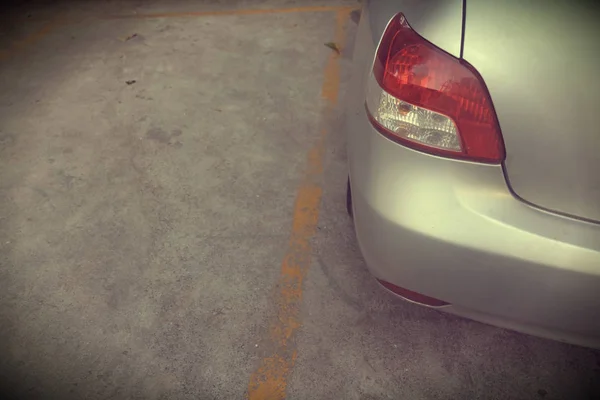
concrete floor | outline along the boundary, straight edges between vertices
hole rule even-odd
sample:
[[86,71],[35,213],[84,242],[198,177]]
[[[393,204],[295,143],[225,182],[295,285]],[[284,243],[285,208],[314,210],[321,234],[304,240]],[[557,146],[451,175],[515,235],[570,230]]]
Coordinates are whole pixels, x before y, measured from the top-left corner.
[[[274,384],[292,399],[600,399],[600,353],[540,339],[457,318],[394,300],[380,290],[364,268],[345,209],[345,150],[341,106],[323,97],[325,73],[344,84],[348,77],[354,26],[350,21],[344,34],[347,44],[339,58],[322,44],[335,39],[338,7],[357,6],[356,1],[189,1],[168,1],[24,3],[3,15],[0,62],[0,380],[5,397],[29,399],[244,399],[260,365],[275,351],[272,328],[281,322],[282,261],[289,252],[290,235],[296,227],[295,198],[306,177],[307,156],[327,131],[316,186],[323,188],[317,231],[308,246],[304,281],[291,312],[298,320],[285,347],[287,372]],[[296,8],[293,12],[269,12],[281,8]],[[136,16],[131,18],[107,18],[116,15]],[[232,14],[210,14],[228,9]]]

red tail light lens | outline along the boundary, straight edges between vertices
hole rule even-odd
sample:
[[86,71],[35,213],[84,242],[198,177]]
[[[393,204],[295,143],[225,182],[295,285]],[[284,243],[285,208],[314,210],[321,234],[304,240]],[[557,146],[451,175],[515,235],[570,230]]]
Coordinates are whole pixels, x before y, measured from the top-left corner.
[[489,163],[499,163],[504,160],[505,152],[497,119],[488,93],[479,74],[468,64],[442,51],[417,34],[410,26],[402,14],[398,14],[388,25],[378,49],[368,92],[367,106],[373,125],[384,135],[410,147],[437,155]]

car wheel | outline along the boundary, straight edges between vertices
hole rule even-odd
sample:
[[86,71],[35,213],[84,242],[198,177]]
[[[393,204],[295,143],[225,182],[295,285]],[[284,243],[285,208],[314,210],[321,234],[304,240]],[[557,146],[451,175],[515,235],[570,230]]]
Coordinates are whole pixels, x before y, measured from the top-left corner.
[[346,200],[346,204],[347,212],[351,219],[353,217],[352,198],[350,182],[349,177],[347,181]]

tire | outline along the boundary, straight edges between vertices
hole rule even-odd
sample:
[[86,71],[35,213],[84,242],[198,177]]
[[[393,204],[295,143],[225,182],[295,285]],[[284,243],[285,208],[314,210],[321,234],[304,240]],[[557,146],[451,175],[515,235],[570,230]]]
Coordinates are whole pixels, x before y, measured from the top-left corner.
[[349,177],[347,181],[346,200],[346,204],[347,212],[350,218],[353,219],[353,215],[352,198],[350,182]]

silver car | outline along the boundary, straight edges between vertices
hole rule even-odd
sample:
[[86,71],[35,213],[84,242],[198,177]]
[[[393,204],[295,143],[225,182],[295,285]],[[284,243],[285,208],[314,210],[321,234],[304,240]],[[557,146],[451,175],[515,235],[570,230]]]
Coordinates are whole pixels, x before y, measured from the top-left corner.
[[600,348],[600,27],[597,7],[574,1],[418,0],[383,0],[364,3],[355,44],[353,77],[347,101],[347,123],[349,168],[348,205],[353,217],[359,245],[370,271],[386,289],[405,299],[479,321],[561,341]]

